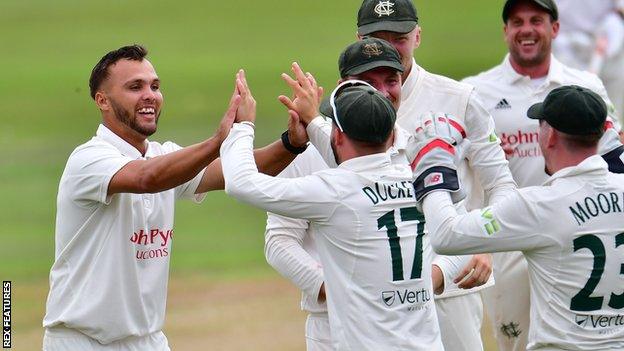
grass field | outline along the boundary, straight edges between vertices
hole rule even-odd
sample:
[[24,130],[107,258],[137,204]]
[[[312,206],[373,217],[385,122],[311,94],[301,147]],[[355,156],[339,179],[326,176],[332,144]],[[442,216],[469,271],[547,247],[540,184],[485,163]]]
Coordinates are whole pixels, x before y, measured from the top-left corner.
[[[131,43],[142,43],[150,49],[150,56],[163,82],[164,110],[155,140],[173,139],[184,146],[210,136],[224,110],[237,68],[245,68],[258,104],[258,146],[277,138],[286,125],[286,114],[275,97],[288,91],[279,77],[295,59],[315,75],[321,84],[330,89],[337,79],[337,56],[355,37],[355,17],[360,0],[318,1],[237,0],[223,1],[152,1],[3,0],[0,4],[0,145],[5,153],[0,160],[0,279],[14,281],[14,350],[39,349],[49,267],[53,260],[55,200],[58,181],[70,150],[93,135],[100,116],[88,94],[87,80],[92,67],[106,51]],[[166,328],[175,349],[294,350],[302,348],[303,313],[298,312],[298,293],[266,264],[263,255],[264,212],[239,204],[219,192],[210,195],[201,206],[182,203],[177,206],[175,253],[172,257],[170,295]],[[423,29],[423,43],[416,53],[417,62],[429,70],[459,79],[499,63],[505,51],[502,41],[500,13],[503,0],[416,0]]]

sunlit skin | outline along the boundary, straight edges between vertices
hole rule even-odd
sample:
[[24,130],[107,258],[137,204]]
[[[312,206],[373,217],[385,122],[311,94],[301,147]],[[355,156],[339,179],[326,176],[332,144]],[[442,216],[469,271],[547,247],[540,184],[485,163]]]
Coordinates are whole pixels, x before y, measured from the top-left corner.
[[549,70],[552,46],[552,40],[556,38],[559,30],[559,21],[552,21],[548,12],[531,2],[520,2],[512,8],[507,22],[504,27],[504,32],[505,40],[508,46],[511,64],[515,71],[522,75],[526,75],[532,78],[538,78],[546,76]]
[[364,81],[368,83],[378,90],[382,95],[390,100],[395,110],[398,110],[401,102],[401,84],[402,82],[400,72],[390,67],[378,67],[357,75],[347,77],[347,79],[355,79]]
[[380,31],[371,33],[369,36],[384,40],[390,43],[398,52],[400,56],[402,65],[405,69],[402,75],[402,81],[404,82],[411,72],[413,59],[414,50],[419,47],[421,40],[421,29],[418,25],[415,29],[408,33],[401,33],[386,31]]
[[156,132],[158,119],[160,115],[163,98],[160,88],[160,81],[151,63],[145,59],[141,61],[122,59],[109,67],[108,76],[101,85],[95,96],[95,100],[102,113],[104,125],[136,148],[144,155],[146,149],[145,139]]

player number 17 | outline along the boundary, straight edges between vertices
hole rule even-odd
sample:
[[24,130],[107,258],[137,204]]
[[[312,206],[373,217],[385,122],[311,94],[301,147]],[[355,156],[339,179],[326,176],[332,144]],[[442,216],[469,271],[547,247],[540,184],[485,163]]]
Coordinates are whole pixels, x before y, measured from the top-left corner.
[[[393,281],[400,281],[404,280],[403,265],[403,261],[400,243],[400,239],[395,221],[395,209],[386,213],[377,220],[378,224],[378,229],[386,228],[389,242],[392,263]],[[413,221],[417,221],[417,233],[415,243],[415,248],[414,259],[411,272],[410,279],[420,279],[422,274],[423,237],[424,236],[425,222],[424,215],[417,210],[416,207],[408,207],[404,208],[400,208],[399,211],[402,222]]]

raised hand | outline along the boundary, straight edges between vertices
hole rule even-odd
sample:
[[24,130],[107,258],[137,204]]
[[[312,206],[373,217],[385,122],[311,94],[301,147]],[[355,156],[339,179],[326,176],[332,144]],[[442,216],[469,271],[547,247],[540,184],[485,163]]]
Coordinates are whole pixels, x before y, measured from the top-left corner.
[[296,62],[292,64],[292,70],[296,79],[291,78],[288,74],[283,73],[280,77],[291,87],[293,95],[292,99],[282,94],[278,98],[281,103],[284,104],[289,111],[293,111],[297,113],[302,123],[306,125],[319,115],[319,108],[323,93],[323,88],[319,87],[314,77],[309,73],[305,73]]
[[294,110],[289,110],[288,133],[288,138],[291,145],[295,147],[303,147],[308,143],[309,139],[305,126],[302,124],[298,115]]
[[234,123],[241,100],[241,96],[236,85],[229,103],[228,109],[226,111],[216,131],[215,130],[214,138],[218,140],[220,144],[228,136],[233,123]]
[[241,97],[240,105],[236,114],[236,122],[248,121],[254,123],[256,118],[256,102],[252,94],[247,82],[245,73],[242,69],[237,72],[236,78],[236,88],[239,93]]

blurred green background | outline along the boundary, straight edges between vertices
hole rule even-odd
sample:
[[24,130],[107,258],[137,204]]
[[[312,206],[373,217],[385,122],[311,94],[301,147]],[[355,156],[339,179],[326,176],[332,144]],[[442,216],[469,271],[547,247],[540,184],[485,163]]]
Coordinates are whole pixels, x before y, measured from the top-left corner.
[[[6,155],[0,159],[0,279],[14,281],[14,329],[18,335],[29,330],[40,335],[49,268],[53,262],[56,189],[66,160],[73,148],[89,139],[95,132],[100,116],[88,92],[88,80],[91,68],[108,51],[130,43],[141,43],[150,50],[149,56],[161,79],[165,101],[158,132],[151,139],[160,141],[171,140],[187,145],[210,137],[227,104],[237,69],[244,68],[258,104],[257,147],[272,142],[286,127],[287,115],[276,97],[289,91],[279,77],[296,60],[329,90],[337,81],[337,58],[342,49],[355,39],[358,0],[257,1],[251,0],[205,1],[147,1],[1,0],[0,8],[0,144]],[[176,216],[176,238],[171,267],[172,278],[200,277],[206,281],[247,281],[257,279],[282,279],[266,264],[263,254],[264,213],[227,198],[221,191],[209,195],[202,205],[178,204]],[[416,61],[430,71],[459,79],[486,69],[500,62],[505,52],[500,15],[503,0],[415,0],[423,30],[421,47],[416,51]],[[21,293],[20,285],[40,292],[36,294]]]

